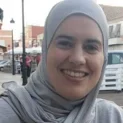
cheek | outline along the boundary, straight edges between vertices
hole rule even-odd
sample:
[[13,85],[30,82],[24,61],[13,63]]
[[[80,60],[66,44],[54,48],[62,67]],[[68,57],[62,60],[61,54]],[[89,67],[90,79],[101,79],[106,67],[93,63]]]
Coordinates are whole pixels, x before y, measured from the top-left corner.
[[53,49],[49,49],[48,53],[47,62],[48,63],[56,66],[62,64],[68,56],[69,53],[65,51],[61,50],[57,48],[51,48]]
[[102,69],[102,68],[104,61],[104,56],[101,54],[98,55],[94,58],[95,57],[91,58],[91,59],[89,64],[91,69],[93,72],[94,73],[99,76],[100,76]]

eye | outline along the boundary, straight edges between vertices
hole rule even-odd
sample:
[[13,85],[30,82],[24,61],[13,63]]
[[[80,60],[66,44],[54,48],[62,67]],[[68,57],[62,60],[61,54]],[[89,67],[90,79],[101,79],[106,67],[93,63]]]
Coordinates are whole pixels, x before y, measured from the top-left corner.
[[71,41],[67,40],[58,40],[56,44],[57,44],[57,47],[64,49],[68,49],[73,47],[73,43]]
[[84,50],[85,48],[86,52],[91,53],[96,53],[99,49],[98,45],[94,44],[86,44],[84,47]]

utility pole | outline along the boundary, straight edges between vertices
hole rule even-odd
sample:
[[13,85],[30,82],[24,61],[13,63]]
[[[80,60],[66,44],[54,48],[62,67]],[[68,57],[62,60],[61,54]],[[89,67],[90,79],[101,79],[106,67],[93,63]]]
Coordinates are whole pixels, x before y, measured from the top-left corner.
[[22,0],[22,35],[23,49],[23,58],[22,56],[23,60],[22,70],[23,84],[24,85],[28,84],[27,83],[27,75],[26,62],[26,58],[25,45],[25,33],[24,20],[24,0]]
[[[13,28],[12,30],[12,74],[15,75],[15,66],[14,53],[14,45],[13,32]],[[15,22],[12,18],[10,22],[12,24],[12,26]]]

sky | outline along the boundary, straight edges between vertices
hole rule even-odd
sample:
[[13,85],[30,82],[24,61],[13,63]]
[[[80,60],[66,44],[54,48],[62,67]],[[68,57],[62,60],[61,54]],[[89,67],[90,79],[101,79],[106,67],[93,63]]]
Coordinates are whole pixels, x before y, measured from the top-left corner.
[[[25,18],[25,26],[28,25],[35,25],[44,26],[45,21],[48,14],[50,10],[57,2],[61,1],[62,0],[24,0],[24,4],[25,12],[24,10]],[[20,38],[20,34],[22,31],[22,13],[21,6],[22,8],[21,0],[0,0],[0,9],[1,7],[4,11],[4,14],[3,25],[2,29],[6,30],[10,30],[13,29],[14,31],[14,39],[18,39]],[[123,0],[98,0],[96,1],[100,4],[119,6],[123,6]],[[13,26],[12,24],[11,26],[10,21],[13,18],[15,22],[15,23]]]

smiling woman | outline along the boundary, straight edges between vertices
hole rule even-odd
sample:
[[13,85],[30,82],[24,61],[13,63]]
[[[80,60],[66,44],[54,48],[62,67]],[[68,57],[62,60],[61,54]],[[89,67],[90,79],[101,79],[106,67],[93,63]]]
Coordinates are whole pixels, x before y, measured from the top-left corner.
[[94,88],[98,81],[100,76],[104,60],[103,51],[103,40],[101,32],[99,28],[95,22],[89,18],[85,16],[79,15],[73,15],[69,17],[68,17],[59,27],[56,32],[48,50],[47,61],[47,70],[49,78],[51,84],[55,89],[57,93],[66,98],[72,100],[77,100],[82,98],[85,96]]
[[[96,98],[102,81],[107,61],[108,39],[108,28],[106,18],[100,6],[96,4],[93,0],[66,0],[61,2],[60,2],[53,7],[48,16],[46,21],[44,37],[42,49],[42,58],[40,63],[36,71],[31,76],[27,85],[22,87],[17,86],[8,88],[6,92],[2,94],[0,101],[0,120],[3,120],[0,123],[43,123],[123,123],[123,110],[115,104],[106,100]],[[7,118],[2,115],[7,113]]]

